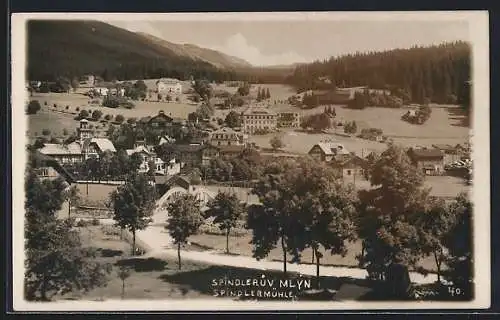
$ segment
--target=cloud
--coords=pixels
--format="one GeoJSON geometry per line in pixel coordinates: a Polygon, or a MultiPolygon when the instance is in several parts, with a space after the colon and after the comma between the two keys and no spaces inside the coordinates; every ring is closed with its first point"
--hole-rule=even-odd
{"type": "Polygon", "coordinates": [[[300,62],[307,62],[307,59],[292,51],[285,52],[278,54],[264,54],[256,47],[248,43],[246,38],[242,34],[238,33],[233,35],[226,39],[225,43],[221,46],[213,46],[211,49],[217,50],[230,55],[241,58],[256,66],[285,65],[300,62]]]}

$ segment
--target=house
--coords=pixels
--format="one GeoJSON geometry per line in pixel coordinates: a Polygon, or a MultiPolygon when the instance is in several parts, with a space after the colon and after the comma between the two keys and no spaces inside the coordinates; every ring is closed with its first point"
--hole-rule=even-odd
{"type": "Polygon", "coordinates": [[[348,151],[343,144],[334,142],[321,142],[316,144],[312,147],[308,153],[313,159],[320,161],[324,161],[329,162],[333,160],[335,156],[340,155],[349,155],[348,151]]]}
{"type": "Polygon", "coordinates": [[[61,164],[74,164],[82,162],[84,159],[84,155],[78,142],[74,142],[66,145],[64,144],[55,144],[47,143],[38,151],[45,156],[47,156],[61,164]]]}
{"type": "Polygon", "coordinates": [[[161,79],[156,82],[157,93],[171,94],[175,94],[178,95],[182,94],[182,85],[180,81],[176,79],[161,79]]]}
{"type": "Polygon", "coordinates": [[[243,126],[242,124],[243,132],[248,134],[252,134],[259,130],[272,131],[277,128],[277,114],[266,108],[260,107],[251,107],[247,109],[242,113],[243,126]]]}
{"type": "Polygon", "coordinates": [[[364,174],[367,167],[367,161],[360,157],[353,154],[342,154],[333,157],[331,164],[335,170],[337,172],[338,176],[342,178],[344,182],[351,183],[356,183],[356,181],[366,180],[364,174]]]}
{"type": "Polygon", "coordinates": [[[168,117],[162,109],[161,111],[159,111],[158,115],[152,117],[147,120],[147,124],[152,128],[156,128],[161,129],[165,128],[168,126],[170,126],[174,119],[169,116],[168,117]]]}
{"type": "Polygon", "coordinates": [[[441,175],[444,171],[444,154],[441,150],[434,148],[410,148],[408,151],[408,155],[414,165],[426,175],[441,175]]]}
{"type": "Polygon", "coordinates": [[[450,164],[454,162],[462,160],[462,153],[458,146],[454,146],[447,144],[433,144],[432,147],[437,149],[441,151],[444,155],[443,161],[445,165],[450,164]]]}
{"type": "Polygon", "coordinates": [[[209,133],[209,143],[215,146],[234,145],[246,145],[248,138],[248,136],[240,132],[238,132],[230,128],[225,127],[218,130],[209,133]]]}
{"type": "Polygon", "coordinates": [[[52,157],[43,154],[38,151],[35,151],[35,156],[36,162],[35,171],[38,177],[43,180],[45,179],[54,180],[58,178],[63,178],[69,186],[71,184],[76,182],[76,178],[64,168],[61,165],[57,160],[52,157]]]}
{"type": "Polygon", "coordinates": [[[193,167],[196,167],[202,165],[202,160],[203,150],[205,147],[205,145],[199,144],[175,144],[174,147],[174,153],[178,156],[178,160],[181,164],[181,168],[186,165],[193,167]]]}
{"type": "Polygon", "coordinates": [[[277,118],[277,126],[281,128],[300,128],[300,113],[296,112],[279,112],[277,118]]]}
{"type": "Polygon", "coordinates": [[[143,141],[136,143],[135,149],[126,149],[127,155],[131,156],[135,154],[139,155],[142,161],[139,166],[138,172],[143,173],[147,173],[150,169],[150,165],[153,164],[154,170],[155,175],[171,175],[175,174],[180,173],[180,163],[176,163],[175,159],[173,159],[168,163],[162,160],[151,148],[144,145],[143,141]]]}
{"type": "Polygon", "coordinates": [[[91,158],[99,158],[101,154],[107,151],[114,153],[116,153],[116,150],[113,144],[109,139],[105,138],[88,138],[83,141],[81,148],[85,160],[91,158]]]}

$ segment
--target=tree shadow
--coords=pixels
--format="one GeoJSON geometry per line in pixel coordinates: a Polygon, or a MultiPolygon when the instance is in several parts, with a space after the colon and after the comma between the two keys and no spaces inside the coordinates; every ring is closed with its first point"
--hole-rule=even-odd
{"type": "Polygon", "coordinates": [[[100,248],[96,251],[103,257],[114,257],[123,255],[123,251],[122,250],[106,249],[100,248]]]}
{"type": "Polygon", "coordinates": [[[167,266],[167,262],[163,260],[155,258],[131,258],[127,259],[123,259],[116,262],[116,266],[121,266],[128,267],[134,269],[134,271],[139,272],[161,271],[165,270],[166,266],[167,266]]]}
{"type": "Polygon", "coordinates": [[[172,274],[163,274],[158,277],[165,282],[177,284],[188,290],[193,290],[202,294],[230,298],[237,300],[287,300],[287,297],[265,296],[262,292],[283,292],[287,294],[291,292],[295,300],[317,300],[326,301],[357,300],[368,292],[372,290],[372,281],[363,279],[356,279],[348,277],[320,277],[321,290],[316,290],[316,278],[308,275],[301,275],[295,272],[288,272],[286,277],[282,271],[270,270],[261,270],[222,266],[211,266],[206,268],[172,274]],[[272,286],[268,283],[264,287],[254,281],[260,281],[267,280],[272,281],[272,286]],[[297,285],[281,286],[282,282],[287,281],[297,285]],[[247,284],[243,285],[236,285],[238,280],[247,284]],[[297,284],[302,280],[303,286],[299,289],[297,284]],[[234,280],[232,284],[226,280],[234,280]],[[261,291],[262,295],[258,295],[257,291],[261,291]]]}

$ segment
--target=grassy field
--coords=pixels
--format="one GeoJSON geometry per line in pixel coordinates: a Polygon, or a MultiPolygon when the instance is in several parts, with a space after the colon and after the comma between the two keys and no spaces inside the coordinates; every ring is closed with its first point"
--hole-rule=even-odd
{"type": "Polygon", "coordinates": [[[185,103],[167,102],[134,101],[135,108],[131,109],[119,108],[110,108],[89,104],[90,99],[82,94],[76,93],[36,93],[29,99],[33,100],[37,100],[43,105],[47,102],[48,106],[52,107],[54,103],[57,104],[59,110],[63,110],[66,111],[66,106],[70,107],[67,111],[72,112],[77,112],[76,108],[90,110],[100,109],[104,115],[109,114],[113,116],[120,114],[127,118],[132,117],[143,117],[156,115],[161,110],[173,117],[187,118],[188,114],[196,110],[197,106],[185,103]]]}
{"type": "MultiPolygon", "coordinates": [[[[108,226],[91,226],[79,228],[83,245],[97,249],[99,255],[98,260],[103,263],[107,263],[112,266],[112,270],[108,277],[107,285],[85,293],[73,292],[63,296],[56,296],[53,300],[84,300],[103,301],[107,299],[120,299],[122,295],[122,282],[118,276],[119,266],[126,266],[131,270],[130,277],[125,280],[124,299],[199,299],[213,298],[216,287],[212,286],[213,281],[229,277],[233,279],[244,279],[251,278],[260,279],[263,274],[269,279],[283,279],[282,271],[265,271],[246,268],[240,268],[220,266],[213,266],[187,261],[183,261],[181,270],[178,269],[177,260],[168,257],[154,258],[147,258],[139,256],[130,257],[130,245],[120,238],[120,231],[114,227],[108,226]]],[[[359,299],[370,290],[368,281],[348,278],[321,277],[321,283],[323,288],[338,290],[336,298],[350,300],[359,299]]],[[[220,297],[217,299],[237,299],[239,298],[220,297]]],[[[290,273],[288,278],[295,278],[296,274],[290,273]]],[[[303,279],[308,278],[314,283],[311,277],[303,276],[303,279]]]]}
{"type": "MultiPolygon", "coordinates": [[[[361,254],[362,245],[360,240],[349,244],[348,245],[348,251],[347,255],[343,257],[340,255],[332,255],[329,253],[323,253],[323,257],[321,261],[321,265],[327,266],[358,267],[358,261],[355,256],[361,254]]],[[[223,255],[225,251],[225,235],[199,234],[190,237],[191,243],[210,248],[218,251],[223,255]]],[[[248,235],[236,237],[234,236],[230,237],[229,245],[231,254],[247,256],[252,256],[253,245],[250,242],[252,238],[250,230],[248,235]]],[[[270,252],[266,259],[268,260],[283,261],[283,254],[281,248],[278,243],[277,247],[270,252]]],[[[433,258],[429,257],[421,260],[418,265],[430,271],[435,271],[436,267],[433,258]]],[[[301,263],[312,263],[312,250],[307,250],[303,252],[301,259],[301,263]]],[[[287,261],[292,261],[290,256],[288,253],[287,261]]]]}
{"type": "MultiPolygon", "coordinates": [[[[77,299],[92,300],[121,299],[122,283],[117,274],[120,265],[128,266],[131,270],[131,274],[125,283],[125,299],[133,299],[200,298],[208,298],[209,294],[194,290],[187,285],[173,281],[169,281],[169,277],[179,274],[176,260],[148,259],[130,256],[130,245],[125,241],[120,239],[119,229],[109,226],[90,226],[79,228],[84,246],[96,248],[99,254],[98,260],[103,263],[108,263],[112,265],[112,271],[108,277],[108,284],[104,287],[96,288],[87,293],[75,292],[55,299],[77,299]]],[[[202,270],[208,266],[185,261],[181,273],[202,270]]]]}

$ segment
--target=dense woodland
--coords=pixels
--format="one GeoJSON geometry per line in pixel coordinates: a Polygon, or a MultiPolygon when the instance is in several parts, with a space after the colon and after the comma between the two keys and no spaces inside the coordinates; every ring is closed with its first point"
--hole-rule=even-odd
{"type": "Polygon", "coordinates": [[[327,89],[338,87],[368,86],[377,89],[390,89],[394,91],[401,91],[401,96],[408,94],[411,101],[423,103],[426,98],[438,103],[448,103],[455,96],[460,102],[467,94],[464,83],[470,79],[470,46],[464,42],[455,42],[429,47],[416,47],[409,49],[399,49],[382,52],[357,53],[315,62],[311,64],[297,66],[292,76],[288,77],[287,82],[295,87],[300,91],[311,89],[327,89]],[[332,83],[328,84],[321,79],[328,76],[332,83]]]}

